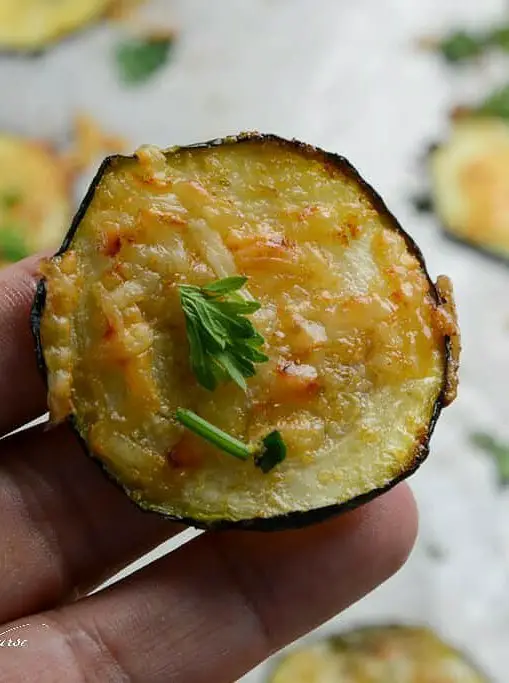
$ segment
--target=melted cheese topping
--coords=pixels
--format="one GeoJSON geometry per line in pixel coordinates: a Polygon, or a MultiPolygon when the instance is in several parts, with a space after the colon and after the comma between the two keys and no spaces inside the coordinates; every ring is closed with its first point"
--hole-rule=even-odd
{"type": "Polygon", "coordinates": [[[54,40],[80,28],[105,12],[111,4],[111,0],[0,0],[0,48],[37,50],[41,49],[54,40]]]}
{"type": "Polygon", "coordinates": [[[72,214],[72,203],[69,177],[66,166],[48,147],[34,141],[9,135],[0,135],[0,264],[4,263],[8,260],[2,253],[2,231],[17,231],[28,253],[33,253],[49,249],[56,249],[61,242],[70,222],[72,214]],[[6,200],[13,197],[12,202],[6,200]]]}
{"type": "Polygon", "coordinates": [[[429,629],[414,627],[376,627],[357,630],[335,639],[319,642],[309,647],[299,649],[286,656],[271,679],[271,683],[487,683],[486,679],[458,652],[442,641],[429,629]]]}
{"type": "Polygon", "coordinates": [[[449,232],[462,239],[492,251],[509,255],[509,160],[509,124],[499,119],[463,119],[456,122],[450,140],[433,153],[431,164],[434,200],[437,212],[449,232]]]}
{"type": "Polygon", "coordinates": [[[48,296],[40,330],[49,374],[49,404],[54,422],[74,413],[80,431],[94,452],[140,503],[152,508],[206,522],[266,517],[344,502],[386,485],[413,467],[445,383],[446,367],[444,316],[420,264],[389,216],[378,213],[365,190],[348,171],[324,162],[320,154],[273,141],[246,140],[237,144],[163,152],[143,147],[134,159],[115,159],[104,174],[67,252],[45,265],[48,296]],[[248,276],[248,291],[263,307],[251,318],[265,339],[269,362],[259,365],[246,394],[230,382],[211,393],[198,385],[190,369],[184,316],[178,300],[178,283],[202,284],[237,273],[248,276]],[[273,429],[280,429],[288,447],[288,459],[268,475],[205,444],[174,421],[174,411],[179,406],[193,410],[205,419],[244,441],[260,438],[273,429]]]}

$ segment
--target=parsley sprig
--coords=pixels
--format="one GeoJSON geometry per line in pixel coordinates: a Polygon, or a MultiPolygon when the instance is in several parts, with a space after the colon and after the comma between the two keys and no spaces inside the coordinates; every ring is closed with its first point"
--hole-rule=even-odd
{"type": "MultiPolygon", "coordinates": [[[[184,285],[179,286],[180,301],[185,317],[191,367],[199,383],[205,388],[211,391],[215,390],[219,383],[233,380],[242,390],[247,391],[246,379],[256,374],[255,364],[269,361],[268,357],[260,350],[265,341],[247,317],[260,309],[260,303],[244,298],[239,292],[247,282],[247,277],[235,276],[219,280],[203,287],[184,285]]],[[[190,410],[178,408],[174,416],[180,424],[226,453],[244,461],[253,459],[256,466],[266,474],[286,458],[286,446],[279,431],[272,431],[261,440],[246,444],[218,428],[190,410]]]]}
{"type": "Polygon", "coordinates": [[[245,461],[253,457],[256,466],[266,474],[286,458],[286,446],[279,431],[273,431],[261,440],[247,444],[226,433],[189,410],[179,408],[176,412],[175,418],[184,426],[213,445],[236,458],[245,461]]]}
{"type": "Polygon", "coordinates": [[[155,38],[125,40],[116,47],[116,64],[122,80],[126,85],[133,86],[139,85],[147,81],[165,66],[170,57],[174,41],[173,37],[159,37],[155,38]]]}
{"type": "Polygon", "coordinates": [[[186,327],[190,350],[190,363],[196,377],[201,385],[212,392],[221,381],[232,380],[246,392],[247,388],[246,379],[255,375],[255,363],[268,362],[268,357],[259,350],[264,343],[264,339],[245,316],[256,312],[261,307],[258,302],[245,300],[238,292],[247,282],[247,277],[235,276],[220,280],[203,287],[188,285],[180,285],[179,290],[181,305],[186,318],[186,327]]]}

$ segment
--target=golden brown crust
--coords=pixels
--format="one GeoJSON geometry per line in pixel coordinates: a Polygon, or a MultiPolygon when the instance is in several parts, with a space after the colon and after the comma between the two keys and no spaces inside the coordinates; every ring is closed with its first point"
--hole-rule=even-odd
{"type": "Polygon", "coordinates": [[[437,292],[426,274],[420,254],[380,202],[343,161],[325,163],[323,153],[295,143],[261,137],[164,152],[152,147],[141,148],[134,158],[114,158],[103,169],[67,242],[46,273],[47,298],[39,329],[49,378],[60,379],[49,386],[56,420],[68,409],[82,437],[134,497],[148,507],[205,524],[286,515],[310,506],[323,509],[356,501],[388,486],[417,467],[424,455],[446,382],[447,356],[445,314],[440,314],[437,292]],[[260,366],[245,395],[233,385],[220,386],[212,395],[198,385],[190,370],[185,324],[176,289],[180,283],[203,284],[238,272],[248,277],[248,291],[263,307],[252,319],[265,339],[269,362],[260,366]],[[268,476],[202,443],[199,457],[195,457],[196,444],[172,418],[177,407],[186,407],[246,442],[279,428],[288,444],[288,459],[268,476]],[[67,283],[73,279],[78,301],[70,316],[71,334],[63,327],[60,312],[67,283]],[[76,255],[74,272],[68,259],[68,254],[76,255]]]}
{"type": "Polygon", "coordinates": [[[459,370],[461,350],[461,337],[456,306],[454,296],[452,281],[446,276],[442,275],[437,278],[436,286],[443,305],[437,308],[438,323],[443,331],[444,336],[448,339],[450,353],[448,362],[447,379],[444,399],[444,403],[447,407],[456,399],[458,390],[459,380],[459,370]]]}

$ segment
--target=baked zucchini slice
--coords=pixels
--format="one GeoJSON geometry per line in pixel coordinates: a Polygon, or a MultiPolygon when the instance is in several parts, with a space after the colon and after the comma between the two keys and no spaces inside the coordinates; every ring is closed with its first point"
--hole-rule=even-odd
{"type": "Polygon", "coordinates": [[[0,50],[35,52],[42,50],[58,40],[82,28],[105,13],[112,4],[112,0],[1,0],[0,5],[0,50]]]}
{"type": "Polygon", "coordinates": [[[488,679],[460,652],[444,641],[429,628],[408,626],[378,626],[359,629],[297,649],[283,657],[270,678],[270,683],[465,683],[488,683],[488,679]]]}
{"type": "Polygon", "coordinates": [[[442,407],[454,399],[459,340],[450,282],[443,276],[436,287],[428,277],[421,253],[380,199],[345,159],[294,141],[253,133],[166,151],[144,146],[132,157],[113,156],[104,162],[58,254],[46,262],[33,311],[34,332],[48,381],[49,408],[53,424],[69,418],[89,451],[141,507],[205,528],[236,526],[270,530],[306,524],[367,501],[411,474],[427,456],[430,435],[442,407]],[[189,411],[243,445],[264,444],[253,459],[232,458],[178,418],[178,409],[189,411]],[[224,352],[215,348],[217,303],[224,280],[244,289],[221,301],[227,314],[249,308],[250,318],[225,321],[225,329],[240,338],[225,341],[224,352]]]}
{"type": "Polygon", "coordinates": [[[450,139],[433,150],[430,160],[432,190],[434,209],[449,236],[499,257],[509,259],[509,125],[500,118],[465,116],[454,121],[450,139]]]}
{"type": "Polygon", "coordinates": [[[13,135],[0,133],[0,265],[17,261],[33,253],[49,249],[54,251],[60,245],[71,221],[73,208],[71,180],[65,163],[46,145],[37,141],[13,135]]]}

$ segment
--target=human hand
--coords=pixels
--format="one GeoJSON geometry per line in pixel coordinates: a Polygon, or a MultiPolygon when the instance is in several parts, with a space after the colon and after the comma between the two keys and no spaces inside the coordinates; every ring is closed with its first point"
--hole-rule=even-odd
{"type": "MultiPolygon", "coordinates": [[[[224,532],[203,534],[158,561],[105,590],[86,598],[88,593],[127,564],[184,528],[138,509],[100,471],[83,452],[66,426],[48,430],[40,426],[2,440],[0,453],[0,683],[69,683],[130,681],[148,683],[231,683],[277,650],[327,620],[388,578],[405,560],[415,538],[417,517],[412,497],[405,484],[360,509],[315,527],[284,533],[224,532]]],[[[37,369],[28,319],[36,281],[36,259],[29,259],[0,273],[0,434],[5,434],[45,412],[45,389],[37,369]]]]}

